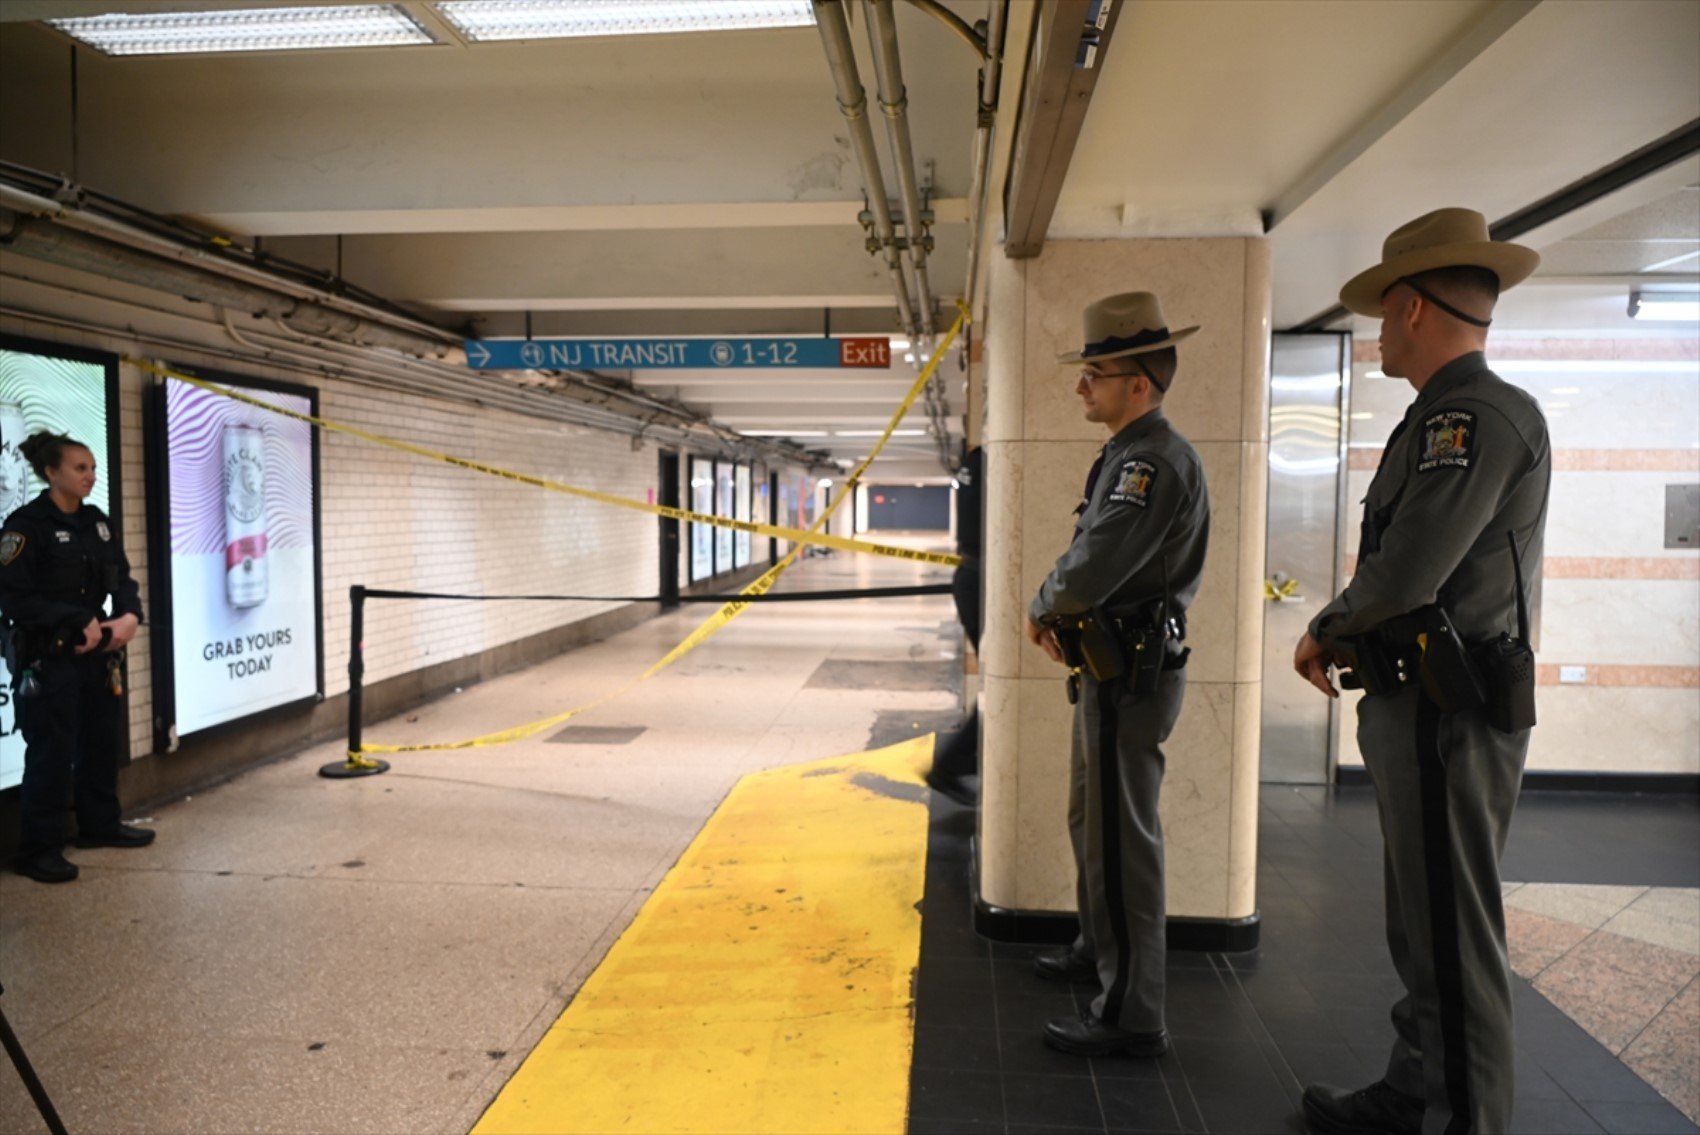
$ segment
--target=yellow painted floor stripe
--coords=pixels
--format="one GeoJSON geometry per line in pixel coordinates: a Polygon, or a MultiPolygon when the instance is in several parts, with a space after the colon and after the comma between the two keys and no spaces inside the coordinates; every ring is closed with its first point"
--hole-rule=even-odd
{"type": "Polygon", "coordinates": [[[928,821],[920,773],[932,759],[931,736],[876,751],[754,774],[740,781],[473,1130],[478,1135],[521,1133],[902,1133],[906,1122],[913,1041],[912,974],[918,963],[928,821]]]}

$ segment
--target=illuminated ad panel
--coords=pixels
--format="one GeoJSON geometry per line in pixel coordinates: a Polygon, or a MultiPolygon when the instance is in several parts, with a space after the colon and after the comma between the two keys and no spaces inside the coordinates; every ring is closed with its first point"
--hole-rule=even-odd
{"type": "MultiPolygon", "coordinates": [[[[178,737],[317,696],[322,691],[316,437],[310,425],[175,379],[166,379],[156,393],[156,433],[164,439],[164,455],[154,463],[158,479],[165,487],[167,531],[155,545],[169,544],[170,557],[160,557],[168,579],[155,592],[169,596],[169,650],[157,650],[170,669],[156,675],[157,692],[168,694],[169,717],[178,737]]],[[[208,376],[256,401],[304,415],[317,414],[316,393],[309,389],[208,376]]]]}
{"type": "MultiPolygon", "coordinates": [[[[750,466],[740,465],[735,468],[735,520],[751,521],[752,497],[752,470],[750,466]]],[[[751,533],[739,530],[734,532],[734,555],[733,566],[740,569],[750,565],[752,544],[751,533]]]]}
{"type": "MultiPolygon", "coordinates": [[[[45,431],[66,435],[90,447],[97,463],[97,481],[88,501],[108,514],[119,532],[123,531],[110,478],[119,467],[115,423],[117,357],[0,335],[0,520],[8,516],[47,489],[46,483],[35,476],[18,447],[30,434],[45,431]]],[[[12,676],[0,660],[0,790],[21,782],[25,745],[16,723],[12,676]]]]}
{"type": "MultiPolygon", "coordinates": [[[[714,527],[693,521],[690,525],[690,580],[696,582],[710,578],[714,573],[713,551],[714,527]]],[[[690,510],[701,515],[714,515],[714,466],[712,461],[693,457],[690,462],[690,510]]]]}

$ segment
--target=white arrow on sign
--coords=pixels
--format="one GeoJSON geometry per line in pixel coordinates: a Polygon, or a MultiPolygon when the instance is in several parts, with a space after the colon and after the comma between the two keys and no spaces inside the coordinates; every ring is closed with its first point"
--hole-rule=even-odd
{"type": "Polygon", "coordinates": [[[491,352],[479,342],[466,340],[465,349],[469,362],[472,366],[482,368],[491,357],[491,352]]]}

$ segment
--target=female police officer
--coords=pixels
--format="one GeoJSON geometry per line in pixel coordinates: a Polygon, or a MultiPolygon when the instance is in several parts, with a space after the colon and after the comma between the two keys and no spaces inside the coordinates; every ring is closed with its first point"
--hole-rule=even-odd
{"type": "Polygon", "coordinates": [[[0,611],[12,625],[11,663],[17,720],[27,745],[21,798],[22,832],[16,867],[19,873],[42,882],[68,882],[79,873],[63,856],[65,800],[74,780],[78,847],[138,847],[153,841],[154,832],[121,824],[116,784],[120,755],[122,700],[121,651],[137,631],[142,615],[138,588],[121,545],[104,512],[85,502],[95,485],[96,465],[90,448],[68,437],[39,431],[18,447],[49,489],[7,517],[0,538],[0,611]],[[109,595],[113,607],[112,618],[102,617],[109,595]]]}

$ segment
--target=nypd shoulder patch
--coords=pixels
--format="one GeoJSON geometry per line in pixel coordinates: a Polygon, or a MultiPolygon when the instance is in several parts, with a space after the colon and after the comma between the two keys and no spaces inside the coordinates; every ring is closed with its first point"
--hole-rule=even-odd
{"type": "Polygon", "coordinates": [[[1156,465],[1151,461],[1140,458],[1131,458],[1122,463],[1113,486],[1107,498],[1109,503],[1128,503],[1142,508],[1148,505],[1158,472],[1156,465]]]}
{"type": "Polygon", "coordinates": [[[18,559],[27,543],[27,539],[23,534],[11,531],[0,532],[0,566],[8,566],[18,559]]]}
{"type": "Polygon", "coordinates": [[[111,540],[111,533],[108,524],[103,521],[99,521],[95,525],[97,534],[103,542],[111,540]]]}
{"type": "Polygon", "coordinates": [[[1416,468],[1419,473],[1445,468],[1469,468],[1472,462],[1476,438],[1476,415],[1469,411],[1447,409],[1423,420],[1419,455],[1416,468]]]}

